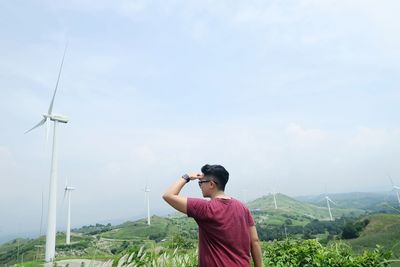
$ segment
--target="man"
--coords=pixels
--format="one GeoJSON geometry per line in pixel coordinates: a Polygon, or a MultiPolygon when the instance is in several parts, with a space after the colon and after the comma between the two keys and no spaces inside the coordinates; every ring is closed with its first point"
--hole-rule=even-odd
{"type": "Polygon", "coordinates": [[[248,209],[239,201],[224,194],[226,182],[227,183],[230,175],[222,165],[204,165],[201,170],[202,173],[185,174],[180,178],[167,190],[163,196],[164,200],[177,210],[186,214],[190,217],[193,217],[199,226],[199,257],[198,259],[199,267],[250,267],[250,252],[255,266],[256,267],[262,267],[262,261],[261,248],[253,218],[248,209]],[[182,188],[191,181],[198,179],[198,183],[205,198],[210,198],[211,200],[184,197],[179,195],[182,188]]]}

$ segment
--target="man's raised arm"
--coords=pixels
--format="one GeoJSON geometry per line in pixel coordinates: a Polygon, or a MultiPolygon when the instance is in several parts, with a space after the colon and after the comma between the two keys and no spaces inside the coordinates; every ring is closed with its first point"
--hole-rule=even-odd
{"type": "Polygon", "coordinates": [[[184,213],[187,214],[187,197],[180,196],[179,194],[182,189],[186,183],[190,180],[198,179],[199,178],[203,175],[199,173],[195,173],[190,175],[185,175],[178,179],[174,184],[170,186],[164,194],[163,199],[174,208],[179,211],[184,213]]]}

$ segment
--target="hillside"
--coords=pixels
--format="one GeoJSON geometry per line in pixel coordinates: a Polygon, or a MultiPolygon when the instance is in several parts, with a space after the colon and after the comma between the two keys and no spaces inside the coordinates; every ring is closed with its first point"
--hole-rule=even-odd
{"type": "Polygon", "coordinates": [[[135,221],[130,221],[116,226],[111,230],[100,234],[100,238],[111,239],[115,239],[135,241],[151,240],[158,241],[156,242],[163,240],[169,236],[179,233],[186,233],[195,237],[197,236],[197,226],[193,220],[185,216],[173,217],[167,217],[151,216],[151,224],[149,227],[147,224],[147,220],[143,219],[135,221]]]}
{"type": "MultiPolygon", "coordinates": [[[[279,217],[283,214],[288,214],[299,219],[304,222],[304,218],[308,221],[313,219],[324,220],[329,220],[329,214],[328,210],[326,206],[318,206],[313,204],[302,202],[290,197],[283,194],[276,194],[276,200],[278,209],[275,209],[273,195],[264,196],[248,203],[248,207],[253,211],[268,212],[271,216],[272,224],[274,215],[279,217]]],[[[332,205],[331,207],[331,211],[334,218],[338,218],[343,216],[347,216],[356,217],[361,215],[365,213],[362,209],[348,208],[339,208],[332,205]]],[[[282,221],[278,219],[277,224],[281,223],[282,221]]]]}
{"type": "Polygon", "coordinates": [[[367,216],[360,219],[368,219],[369,223],[366,227],[361,233],[360,237],[347,241],[353,248],[357,252],[361,252],[367,249],[372,249],[378,244],[383,246],[388,249],[392,250],[396,258],[400,258],[400,215],[390,214],[375,214],[367,216]]]}
{"type": "MultiPolygon", "coordinates": [[[[372,212],[398,213],[399,205],[395,194],[391,191],[387,192],[355,192],[345,193],[329,194],[330,198],[338,204],[338,208],[355,208],[365,210],[372,212]]],[[[299,201],[308,203],[324,207],[326,206],[325,195],[319,195],[315,196],[302,196],[294,198],[299,201]]]]}

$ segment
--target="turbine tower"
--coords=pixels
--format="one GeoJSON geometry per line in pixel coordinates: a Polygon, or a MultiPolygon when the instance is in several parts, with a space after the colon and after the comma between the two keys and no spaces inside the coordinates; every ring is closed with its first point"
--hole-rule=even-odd
{"type": "Polygon", "coordinates": [[[273,196],[275,208],[276,209],[278,209],[277,205],[276,196],[276,192],[274,189],[272,195],[273,193],[273,196]]]}
{"type": "Polygon", "coordinates": [[[149,197],[150,187],[146,184],[145,188],[144,192],[145,190],[145,196],[147,203],[147,223],[150,227],[151,222],[150,221],[150,202],[149,197]]]}
{"type": "Polygon", "coordinates": [[[330,217],[330,220],[333,221],[333,217],[331,211],[330,203],[328,202],[330,202],[335,205],[338,205],[334,202],[326,195],[325,197],[327,204],[328,209],[330,217]]]}
{"type": "Polygon", "coordinates": [[[74,189],[75,191],[75,188],[73,187],[69,187],[67,182],[65,189],[64,190],[64,200],[66,196],[68,199],[68,205],[67,224],[66,239],[66,243],[67,245],[70,244],[70,238],[71,220],[71,194],[74,189]]]}
{"type": "Polygon", "coordinates": [[[69,118],[59,115],[53,114],[53,107],[56,94],[61,74],[67,46],[65,48],[60,67],[56,84],[53,95],[47,114],[43,114],[43,119],[37,124],[29,130],[24,133],[27,133],[39,127],[50,120],[54,122],[53,133],[53,144],[52,151],[51,170],[49,190],[49,199],[48,208],[47,227],[46,242],[45,261],[50,262],[54,260],[55,256],[56,230],[56,219],[57,185],[57,169],[58,165],[57,156],[57,123],[67,123],[69,118]]]}
{"type": "Polygon", "coordinates": [[[389,176],[390,182],[391,180],[392,190],[396,192],[398,203],[399,207],[400,205],[400,198],[399,193],[400,187],[394,184],[393,180],[392,180],[391,176],[389,176]]]}

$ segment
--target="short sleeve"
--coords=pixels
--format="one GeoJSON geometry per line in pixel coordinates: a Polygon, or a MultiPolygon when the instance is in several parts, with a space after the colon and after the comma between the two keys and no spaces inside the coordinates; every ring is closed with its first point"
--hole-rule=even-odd
{"type": "Polygon", "coordinates": [[[192,198],[188,198],[187,201],[187,213],[188,217],[191,217],[195,219],[196,220],[201,220],[206,219],[208,214],[207,209],[209,201],[202,199],[192,198]]]}
{"type": "Polygon", "coordinates": [[[248,226],[250,227],[255,225],[255,222],[252,215],[249,210],[249,209],[246,208],[246,218],[248,226]]]}

